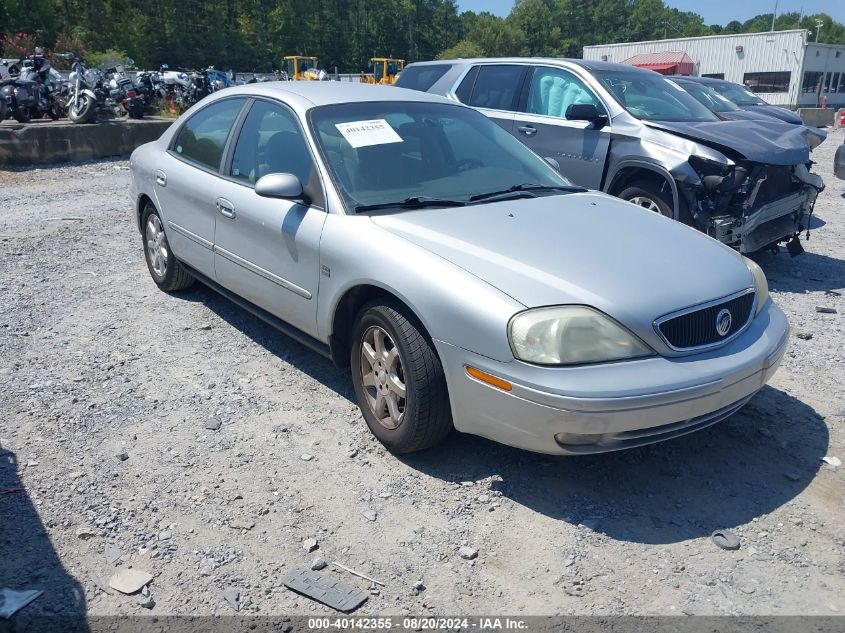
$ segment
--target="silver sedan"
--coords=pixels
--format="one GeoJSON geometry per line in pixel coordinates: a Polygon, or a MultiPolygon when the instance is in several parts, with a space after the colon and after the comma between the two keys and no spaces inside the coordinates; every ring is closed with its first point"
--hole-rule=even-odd
{"type": "Polygon", "coordinates": [[[628,448],[674,437],[714,424],[742,407],[773,374],[786,348],[789,324],[769,297],[765,275],[754,262],[688,227],[606,195],[572,186],[561,174],[480,113],[445,99],[399,88],[330,83],[285,83],[254,84],[219,91],[190,109],[159,140],[136,149],[131,158],[134,211],[151,277],[163,291],[176,292],[199,280],[337,364],[350,367],[356,396],[366,423],[383,445],[397,453],[421,450],[441,441],[453,428],[529,450],[555,454],[580,454],[628,448]]]}

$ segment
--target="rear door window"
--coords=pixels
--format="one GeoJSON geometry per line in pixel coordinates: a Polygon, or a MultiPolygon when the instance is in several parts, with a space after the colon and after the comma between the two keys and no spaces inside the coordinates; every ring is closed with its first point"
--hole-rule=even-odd
{"type": "Polygon", "coordinates": [[[512,111],[516,109],[516,99],[526,67],[519,65],[507,65],[492,64],[480,66],[468,104],[475,107],[481,108],[512,111]]]}
{"type": "Polygon", "coordinates": [[[400,75],[395,85],[400,87],[426,92],[451,68],[451,64],[430,64],[432,65],[411,66],[405,69],[400,75]]]}
{"type": "Polygon", "coordinates": [[[172,147],[173,152],[180,157],[216,171],[219,169],[226,141],[233,125],[245,102],[245,99],[225,99],[204,108],[189,118],[178,133],[172,147]]]}

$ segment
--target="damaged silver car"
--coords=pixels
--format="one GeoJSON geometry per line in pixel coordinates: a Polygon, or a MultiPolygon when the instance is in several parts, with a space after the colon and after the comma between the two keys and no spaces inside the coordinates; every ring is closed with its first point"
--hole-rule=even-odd
{"type": "Polygon", "coordinates": [[[540,155],[555,163],[563,174],[578,185],[601,190],[690,225],[745,254],[786,242],[791,254],[801,253],[799,234],[807,228],[817,194],[825,187],[819,175],[811,173],[809,130],[802,126],[776,126],[754,121],[722,121],[679,86],[653,71],[612,63],[582,60],[509,58],[501,59],[452,60],[411,64],[404,71],[396,85],[444,95],[477,108],[540,155]]]}

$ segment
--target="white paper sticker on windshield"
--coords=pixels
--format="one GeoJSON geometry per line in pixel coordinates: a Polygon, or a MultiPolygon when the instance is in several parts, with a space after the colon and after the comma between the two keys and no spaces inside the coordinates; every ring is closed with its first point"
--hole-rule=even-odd
{"type": "Polygon", "coordinates": [[[336,124],[336,127],[353,148],[357,148],[369,146],[401,142],[404,141],[388,123],[386,120],[382,119],[373,120],[357,121],[336,124]]]}

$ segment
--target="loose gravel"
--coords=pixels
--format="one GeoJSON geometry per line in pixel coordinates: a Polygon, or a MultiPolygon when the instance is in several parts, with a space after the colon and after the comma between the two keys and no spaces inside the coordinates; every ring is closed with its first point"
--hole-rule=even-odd
{"type": "Polygon", "coordinates": [[[823,457],[845,457],[845,352],[845,230],[843,186],[832,174],[832,155],[844,136],[840,130],[813,153],[828,188],[819,198],[807,253],[793,260],[784,252],[756,256],[769,277],[771,292],[793,325],[790,348],[775,378],[738,414],[714,427],[673,441],[620,453],[573,458],[544,457],[456,433],[437,449],[400,458],[385,452],[362,421],[347,374],[202,286],[173,297],[158,291],[149,277],[130,208],[127,161],[106,161],[0,173],[0,586],[45,591],[16,617],[44,614],[324,614],[325,608],[284,588],[282,578],[291,567],[314,568],[365,591],[370,599],[357,613],[474,614],[831,614],[845,612],[845,469],[823,457]],[[111,590],[109,579],[129,568],[153,577],[137,595],[111,590]],[[722,550],[710,538],[727,529],[741,541],[737,550],[722,550]],[[383,588],[334,565],[334,561],[383,584],[383,588]]]}

